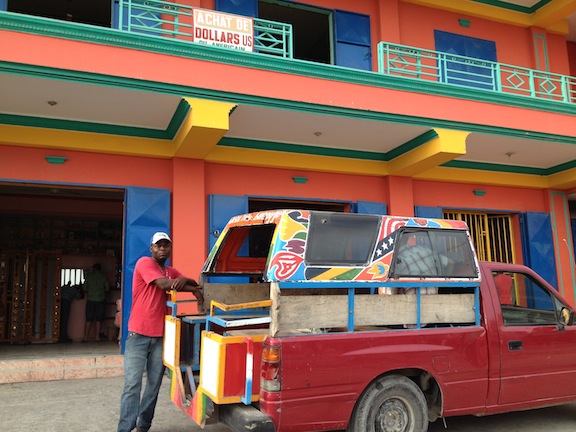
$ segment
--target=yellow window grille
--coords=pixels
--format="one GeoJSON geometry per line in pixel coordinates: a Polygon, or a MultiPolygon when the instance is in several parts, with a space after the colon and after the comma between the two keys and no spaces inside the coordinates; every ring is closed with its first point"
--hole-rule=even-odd
{"type": "Polygon", "coordinates": [[[469,227],[472,240],[476,249],[479,260],[484,261],[493,261],[510,263],[514,263],[513,237],[511,215],[502,214],[461,212],[444,212],[443,217],[447,219],[460,220],[465,221],[469,227]]]}

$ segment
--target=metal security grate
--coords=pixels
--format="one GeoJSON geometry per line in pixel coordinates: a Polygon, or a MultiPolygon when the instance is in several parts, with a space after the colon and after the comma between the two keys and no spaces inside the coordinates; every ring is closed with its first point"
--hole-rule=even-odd
{"type": "Polygon", "coordinates": [[[479,213],[465,212],[444,212],[443,217],[447,219],[460,220],[465,221],[469,227],[472,240],[476,249],[479,260],[486,261],[493,261],[509,263],[514,263],[514,258],[512,222],[510,215],[500,214],[479,213]]]}

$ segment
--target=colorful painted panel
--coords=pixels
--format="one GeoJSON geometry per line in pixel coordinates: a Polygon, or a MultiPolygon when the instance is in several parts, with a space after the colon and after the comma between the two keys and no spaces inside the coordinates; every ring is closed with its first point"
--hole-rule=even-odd
{"type": "MultiPolygon", "coordinates": [[[[241,215],[233,217],[218,240],[205,265],[205,270],[216,274],[237,273],[240,269],[239,265],[245,265],[246,274],[262,274],[263,279],[269,281],[348,281],[383,282],[388,280],[397,236],[401,227],[404,231],[425,230],[456,230],[467,232],[467,227],[464,221],[403,217],[295,210],[276,210],[241,215]],[[247,256],[238,256],[241,244],[243,249],[255,249],[251,246],[257,242],[247,234],[242,236],[236,234],[248,228],[263,225],[276,226],[271,238],[265,265],[262,255],[256,255],[252,252],[247,256]],[[243,247],[250,242],[250,248],[243,247]]],[[[460,276],[469,278],[477,276],[477,265],[468,235],[463,233],[460,245],[436,244],[437,253],[459,252],[457,248],[465,248],[465,256],[473,271],[460,276]]],[[[434,274],[437,280],[440,274],[434,274]]]]}

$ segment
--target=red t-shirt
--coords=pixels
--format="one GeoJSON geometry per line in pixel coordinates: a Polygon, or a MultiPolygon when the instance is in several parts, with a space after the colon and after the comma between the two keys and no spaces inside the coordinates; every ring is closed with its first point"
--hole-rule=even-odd
{"type": "Polygon", "coordinates": [[[164,327],[165,315],[169,312],[165,302],[169,299],[166,292],[153,283],[156,280],[162,278],[174,279],[183,276],[180,272],[174,268],[167,266],[163,269],[160,266],[152,257],[142,257],[137,262],[134,271],[132,293],[132,304],[131,311],[128,323],[128,331],[151,337],[162,337],[164,333],[164,327]]]}

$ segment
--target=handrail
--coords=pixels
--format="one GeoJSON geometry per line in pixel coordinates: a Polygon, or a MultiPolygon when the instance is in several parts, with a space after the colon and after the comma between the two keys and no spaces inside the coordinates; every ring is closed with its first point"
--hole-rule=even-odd
{"type": "MultiPolygon", "coordinates": [[[[190,42],[194,42],[194,7],[163,0],[120,0],[119,11],[119,29],[124,31],[171,38],[190,42]]],[[[258,18],[254,18],[254,52],[278,56],[293,59],[292,25],[258,18]]]]}
{"type": "Polygon", "coordinates": [[[433,81],[460,86],[465,86],[500,93],[513,94],[519,96],[546,99],[566,103],[576,103],[576,77],[569,76],[512,65],[431,50],[384,42],[379,42],[378,47],[378,72],[387,75],[420,80],[433,81]]]}

